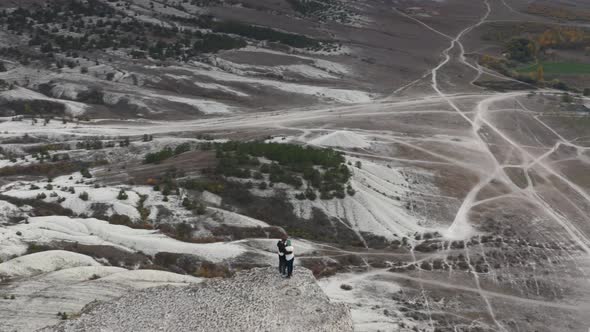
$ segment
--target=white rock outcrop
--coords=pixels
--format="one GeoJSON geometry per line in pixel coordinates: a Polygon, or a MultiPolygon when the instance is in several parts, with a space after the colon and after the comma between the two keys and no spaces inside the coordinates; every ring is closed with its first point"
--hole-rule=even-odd
{"type": "Polygon", "coordinates": [[[310,270],[298,267],[292,279],[283,279],[274,268],[260,268],[242,272],[232,278],[211,280],[189,287],[162,286],[133,292],[111,302],[92,303],[85,308],[79,318],[40,330],[60,332],[71,331],[193,331],[306,331],[353,331],[353,326],[350,311],[345,304],[332,303],[319,287],[310,270]]]}

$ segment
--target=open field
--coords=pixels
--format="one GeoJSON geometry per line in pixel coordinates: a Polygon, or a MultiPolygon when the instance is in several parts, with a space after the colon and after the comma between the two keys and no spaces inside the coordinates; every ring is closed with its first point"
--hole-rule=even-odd
{"type": "Polygon", "coordinates": [[[552,75],[585,75],[590,74],[590,64],[588,63],[559,62],[542,62],[539,64],[535,64],[527,66],[517,68],[517,72],[524,73],[536,73],[539,67],[542,66],[545,74],[552,75]]]}

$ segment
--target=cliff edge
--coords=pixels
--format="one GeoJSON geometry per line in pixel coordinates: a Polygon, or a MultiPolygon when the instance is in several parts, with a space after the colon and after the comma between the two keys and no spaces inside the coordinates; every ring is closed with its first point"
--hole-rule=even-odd
{"type": "Polygon", "coordinates": [[[92,303],[85,307],[78,318],[39,330],[47,332],[86,331],[242,331],[352,331],[353,327],[350,311],[345,304],[332,303],[321,289],[310,271],[299,266],[291,279],[283,279],[274,268],[259,268],[241,272],[232,278],[210,280],[190,287],[161,286],[132,292],[113,301],[92,303]]]}

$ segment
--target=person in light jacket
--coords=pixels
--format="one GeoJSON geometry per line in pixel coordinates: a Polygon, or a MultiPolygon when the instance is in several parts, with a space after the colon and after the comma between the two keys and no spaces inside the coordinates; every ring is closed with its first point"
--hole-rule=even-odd
{"type": "Polygon", "coordinates": [[[286,278],[291,278],[293,270],[294,256],[294,249],[292,245],[290,240],[287,240],[285,244],[285,254],[287,273],[286,278]]]}
{"type": "Polygon", "coordinates": [[[281,275],[286,276],[287,272],[286,273],[287,268],[287,264],[285,256],[285,250],[287,238],[288,237],[284,236],[277,242],[279,261],[279,272],[281,275]]]}

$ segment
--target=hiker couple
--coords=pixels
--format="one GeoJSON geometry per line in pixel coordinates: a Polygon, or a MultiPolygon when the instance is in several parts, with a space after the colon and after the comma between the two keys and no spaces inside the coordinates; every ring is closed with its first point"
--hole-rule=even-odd
{"type": "Polygon", "coordinates": [[[290,241],[287,236],[283,236],[277,243],[279,259],[279,271],[283,277],[291,278],[293,270],[294,256],[294,249],[290,241]]]}

